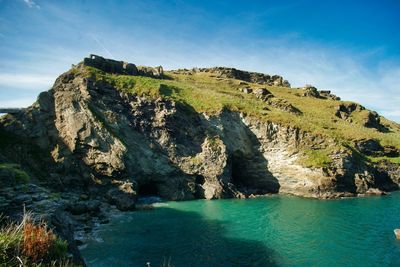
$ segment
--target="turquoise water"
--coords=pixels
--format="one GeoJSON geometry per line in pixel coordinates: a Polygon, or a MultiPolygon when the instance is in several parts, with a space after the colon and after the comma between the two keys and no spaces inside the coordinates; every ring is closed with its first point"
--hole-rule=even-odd
{"type": "Polygon", "coordinates": [[[400,228],[400,193],[395,193],[389,196],[325,201],[281,196],[258,199],[237,200],[239,199],[209,201],[201,200],[182,202],[167,202],[164,206],[151,210],[127,213],[112,220],[110,224],[102,225],[98,233],[103,242],[91,241],[82,252],[89,266],[146,266],[146,262],[151,262],[152,267],[159,266],[163,259],[170,260],[172,265],[178,267],[185,266],[400,266],[400,241],[396,240],[393,233],[393,228],[400,228]]]}

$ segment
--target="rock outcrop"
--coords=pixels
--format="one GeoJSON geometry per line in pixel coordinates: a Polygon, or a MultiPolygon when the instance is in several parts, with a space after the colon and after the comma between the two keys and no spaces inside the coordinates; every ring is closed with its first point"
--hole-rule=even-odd
{"type": "Polygon", "coordinates": [[[258,84],[264,84],[273,86],[290,87],[290,83],[282,77],[278,75],[270,75],[261,73],[253,72],[249,72],[233,68],[219,67],[215,67],[213,68],[196,68],[192,70],[195,72],[206,72],[211,74],[219,78],[231,78],[258,84]]]}
{"type": "Polygon", "coordinates": [[[362,121],[361,122],[362,126],[369,128],[374,128],[381,132],[386,132],[388,131],[387,127],[382,124],[381,123],[381,119],[378,113],[374,111],[367,110],[362,106],[356,103],[355,103],[349,102],[351,103],[342,103],[338,105],[336,109],[335,116],[339,118],[347,121],[351,123],[353,122],[353,121],[352,117],[353,113],[359,113],[363,112],[360,117],[362,117],[362,121]]]}
{"type": "Polygon", "coordinates": [[[302,88],[304,91],[303,96],[306,97],[310,97],[322,99],[329,99],[338,101],[340,98],[333,94],[328,90],[321,90],[319,91],[316,87],[307,84],[302,88]]]}
{"type": "Polygon", "coordinates": [[[311,85],[307,85],[304,87],[304,91],[303,96],[308,97],[320,98],[321,97],[319,92],[316,87],[315,87],[311,85]]]}
{"type": "MultiPolygon", "coordinates": [[[[155,100],[119,91],[112,84],[86,76],[82,70],[89,64],[114,73],[140,75],[140,71],[132,64],[124,64],[93,56],[92,61],[85,59],[84,63],[59,77],[50,91],[42,93],[35,104],[21,113],[4,117],[1,122],[2,131],[14,134],[30,143],[46,154],[47,166],[42,168],[51,175],[46,181],[54,187],[96,188],[104,193],[105,199],[123,210],[132,209],[137,195],[149,193],[158,195],[167,199],[179,200],[203,197],[210,198],[245,196],[248,191],[263,193],[280,192],[286,187],[278,177],[296,177],[310,185],[308,193],[291,191],[293,194],[313,196],[322,189],[319,181],[332,184],[328,187],[356,193],[353,189],[338,185],[339,181],[331,179],[335,175],[323,169],[311,169],[295,163],[302,154],[303,147],[321,146],[310,133],[271,122],[263,124],[243,114],[226,110],[212,116],[195,112],[187,104],[159,98],[155,100]],[[297,166],[298,171],[291,171],[291,165],[297,166]],[[279,165],[280,160],[285,168],[273,168],[279,165]]],[[[301,111],[283,99],[275,97],[265,88],[248,90],[271,107],[300,116],[301,111]]],[[[269,77],[225,68],[197,70],[214,72],[231,77],[258,82],[269,77]]],[[[337,116],[346,120],[353,112],[365,110],[361,105],[343,103],[338,106],[337,116]]],[[[343,169],[347,173],[349,167],[333,161],[331,170],[343,169]]],[[[358,143],[360,152],[370,150],[369,143],[358,143]]],[[[341,158],[351,159],[351,153],[340,152],[341,158]]],[[[322,143],[334,145],[335,141],[325,139],[322,143]]],[[[366,172],[368,168],[364,167],[354,172],[366,172]]],[[[21,164],[32,165],[20,160],[21,164]]]]}
{"type": "Polygon", "coordinates": [[[83,65],[96,68],[103,71],[116,74],[131,75],[138,75],[151,77],[156,78],[162,78],[164,74],[162,66],[155,67],[155,68],[143,66],[137,66],[134,64],[122,61],[118,61],[110,59],[106,59],[100,56],[91,54],[88,58],[84,58],[83,65]]]}
{"type": "MultiPolygon", "coordinates": [[[[317,196],[326,188],[326,192],[334,196],[336,191],[357,192],[353,188],[332,179],[338,172],[339,165],[330,169],[337,173],[328,173],[323,169],[312,169],[303,167],[295,161],[302,155],[302,147],[319,145],[313,136],[295,128],[289,128],[273,123],[261,124],[256,120],[234,112],[226,110],[217,115],[210,116],[193,112],[190,107],[184,104],[162,99],[153,100],[120,92],[111,85],[103,81],[98,81],[70,71],[59,77],[51,90],[40,95],[37,102],[20,115],[6,117],[2,119],[3,131],[12,132],[25,139],[31,140],[34,145],[47,152],[53,164],[49,165],[47,170],[51,178],[47,181],[55,187],[63,187],[96,188],[104,193],[104,198],[122,210],[132,209],[137,195],[149,193],[158,195],[166,199],[179,200],[198,198],[216,198],[245,196],[248,192],[262,194],[269,193],[284,192],[283,188],[290,188],[290,193],[298,195],[317,196]],[[188,129],[187,125],[197,125],[188,129]],[[131,185],[128,189],[125,185],[131,185]]],[[[291,113],[301,114],[301,112],[283,99],[273,97],[267,100],[267,104],[291,113]]],[[[266,89],[257,89],[254,94],[261,98],[272,94],[266,89]]],[[[356,109],[352,106],[340,111],[346,114],[356,109]]],[[[342,166],[343,173],[349,172],[349,166],[342,166]]],[[[351,159],[351,154],[342,157],[351,159]]],[[[324,144],[335,141],[324,140],[324,144]]],[[[365,166],[360,172],[368,171],[365,166]]]]}
{"type": "MultiPolygon", "coordinates": [[[[358,150],[348,149],[337,140],[287,124],[257,118],[239,111],[222,108],[219,112],[210,114],[197,112],[186,102],[174,101],[170,98],[144,96],[120,90],[106,80],[96,79],[85,72],[86,65],[108,72],[127,75],[142,75],[157,78],[163,78],[163,69],[139,68],[132,64],[95,57],[81,63],[59,77],[49,91],[41,93],[33,105],[19,113],[0,118],[0,135],[9,141],[0,143],[0,163],[9,161],[20,165],[31,177],[30,184],[40,184],[40,188],[32,189],[29,194],[20,190],[23,185],[8,181],[11,176],[8,171],[0,170],[0,200],[6,201],[7,205],[0,205],[0,211],[10,214],[24,203],[35,210],[39,210],[38,201],[52,215],[53,225],[59,226],[62,219],[68,221],[69,233],[84,230],[78,226],[105,222],[110,206],[115,206],[120,210],[131,210],[135,208],[137,198],[146,195],[156,195],[169,200],[186,200],[198,198],[214,199],[280,193],[319,198],[326,198],[372,194],[397,189],[400,182],[399,169],[395,165],[380,163],[376,165],[360,160],[360,153],[374,153],[392,149],[391,155],[397,155],[397,148],[385,148],[370,142],[360,142],[356,144],[358,150]],[[301,161],[309,151],[329,151],[327,164],[323,166],[309,166],[301,161]],[[56,210],[61,215],[53,215],[56,210]]],[[[241,71],[229,68],[197,69],[200,72],[210,72],[219,77],[238,79],[254,83],[282,86],[290,86],[281,77],[241,71]]],[[[245,93],[254,94],[254,100],[300,118],[303,112],[284,99],[276,97],[266,88],[252,88],[243,83],[246,87],[245,93]]],[[[352,112],[365,110],[361,105],[340,103],[335,116],[345,120],[350,119],[352,112]]]]}

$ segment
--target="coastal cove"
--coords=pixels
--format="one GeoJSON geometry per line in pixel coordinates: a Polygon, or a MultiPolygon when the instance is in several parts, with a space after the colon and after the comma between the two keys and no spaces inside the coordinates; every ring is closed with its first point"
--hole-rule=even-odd
{"type": "Polygon", "coordinates": [[[0,1],[0,41],[0,267],[377,267],[400,267],[400,37],[400,1],[273,1],[151,1],[26,0],[0,1]]]}
{"type": "Polygon", "coordinates": [[[182,266],[400,266],[400,242],[394,238],[393,229],[400,227],[400,192],[394,192],[388,196],[380,197],[354,198],[331,200],[321,200],[284,196],[273,196],[264,198],[248,199],[201,200],[158,203],[154,209],[121,213],[111,219],[109,224],[101,225],[96,234],[96,238],[90,240],[81,252],[89,266],[146,266],[146,262],[150,262],[152,266],[159,266],[163,261],[168,262],[177,267],[182,266]]]}

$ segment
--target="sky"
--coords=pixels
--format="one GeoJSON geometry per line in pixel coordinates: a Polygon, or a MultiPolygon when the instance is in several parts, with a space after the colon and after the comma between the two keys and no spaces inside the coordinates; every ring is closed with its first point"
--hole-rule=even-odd
{"type": "Polygon", "coordinates": [[[221,66],[232,67],[245,70],[281,75],[296,88],[310,83],[319,89],[330,90],[344,100],[354,101],[400,123],[400,0],[361,1],[341,0],[313,1],[309,0],[287,1],[234,1],[204,1],[180,0],[160,1],[112,0],[107,1],[72,0],[66,1],[44,0],[0,0],[0,107],[26,107],[33,103],[39,93],[50,88],[58,76],[90,54],[96,54],[141,65],[156,66],[161,65],[166,69],[221,66]]]}

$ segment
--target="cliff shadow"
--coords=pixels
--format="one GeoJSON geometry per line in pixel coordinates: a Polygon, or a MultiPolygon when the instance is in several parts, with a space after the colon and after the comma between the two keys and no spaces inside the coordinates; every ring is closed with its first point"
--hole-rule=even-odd
{"type": "Polygon", "coordinates": [[[229,163],[231,166],[231,171],[232,183],[236,185],[239,189],[245,193],[250,194],[278,193],[280,186],[278,179],[268,170],[268,162],[261,151],[262,151],[262,145],[258,138],[242,120],[239,113],[225,110],[220,114],[221,118],[220,121],[222,128],[219,134],[222,136],[223,140],[227,147],[229,155],[229,163]]]}
{"type": "Polygon", "coordinates": [[[146,262],[150,262],[152,266],[160,266],[165,261],[170,262],[171,266],[216,267],[243,267],[250,266],[255,267],[278,266],[277,260],[278,256],[277,252],[270,248],[264,243],[259,241],[242,239],[229,236],[226,228],[227,222],[207,218],[197,213],[190,211],[184,211],[168,208],[158,208],[150,211],[132,213],[129,217],[119,224],[114,224],[111,229],[104,231],[102,237],[104,243],[94,243],[92,248],[90,243],[88,250],[83,252],[90,266],[92,260],[101,266],[146,266],[146,262]]]}

